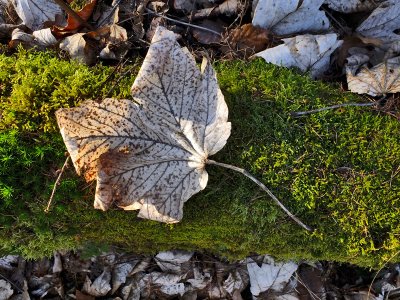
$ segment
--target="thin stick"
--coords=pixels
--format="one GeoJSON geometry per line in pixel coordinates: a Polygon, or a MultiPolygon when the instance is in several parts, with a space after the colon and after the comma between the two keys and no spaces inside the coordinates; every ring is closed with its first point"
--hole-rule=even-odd
{"type": "Polygon", "coordinates": [[[281,207],[290,218],[291,218],[302,227],[308,231],[312,231],[312,229],[303,223],[287,209],[266,186],[247,171],[241,168],[227,164],[221,163],[211,160],[207,160],[206,163],[211,165],[215,165],[230,169],[238,172],[244,175],[250,179],[258,185],[274,200],[277,205],[281,207]]]}
{"type": "Polygon", "coordinates": [[[377,105],[379,101],[375,102],[361,103],[347,103],[339,104],[331,106],[321,108],[307,111],[296,112],[292,112],[291,115],[291,116],[295,117],[299,117],[301,116],[319,112],[342,107],[353,106],[365,107],[366,106],[372,106],[377,105]]]}
{"type": "Polygon", "coordinates": [[[84,20],[66,3],[62,0],[53,0],[62,8],[81,25],[85,26],[86,27],[90,30],[94,30],[94,27],[92,26],[84,20]]]}
{"type": "Polygon", "coordinates": [[[57,178],[52,191],[50,198],[48,202],[48,204],[44,212],[48,213],[50,209],[51,203],[55,194],[55,192],[56,190],[62,175],[69,161],[70,157],[71,156],[68,156],[64,163],[64,164],[57,178]]]}
{"type": "MultiPolygon", "coordinates": [[[[219,36],[221,36],[221,33],[219,33],[213,30],[203,27],[185,22],[173,19],[163,15],[157,13],[147,8],[146,7],[146,11],[149,13],[154,15],[165,19],[173,22],[191,27],[205,31],[206,31],[210,32],[219,36]]],[[[126,21],[125,19],[124,21],[126,21]]]]}

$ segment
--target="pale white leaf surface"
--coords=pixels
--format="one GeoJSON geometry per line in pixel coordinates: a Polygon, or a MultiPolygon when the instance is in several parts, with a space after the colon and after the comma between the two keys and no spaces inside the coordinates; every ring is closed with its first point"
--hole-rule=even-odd
{"type": "Polygon", "coordinates": [[[6,300],[10,298],[13,294],[14,293],[10,283],[2,279],[0,279],[0,299],[2,299],[6,300]]]}
{"type": "Polygon", "coordinates": [[[142,294],[146,289],[150,289],[150,291],[154,289],[158,289],[164,294],[169,296],[173,296],[182,295],[184,292],[184,284],[180,282],[183,276],[181,275],[172,274],[158,272],[154,272],[145,275],[139,282],[139,284],[142,294]]]}
{"type": "Polygon", "coordinates": [[[336,11],[344,13],[351,13],[358,12],[371,11],[378,7],[380,3],[384,2],[386,0],[325,0],[324,4],[327,4],[329,8],[336,11]]]}
{"type": "Polygon", "coordinates": [[[167,251],[158,253],[155,257],[155,260],[157,264],[161,269],[164,272],[179,274],[182,270],[182,264],[189,262],[189,261],[192,257],[194,253],[192,252],[183,251],[179,250],[174,250],[176,251],[167,251]]]}
{"type": "Polygon", "coordinates": [[[47,21],[55,21],[56,15],[62,15],[63,13],[62,9],[52,0],[13,0],[14,7],[18,15],[25,25],[33,31],[38,30],[43,28],[43,23],[47,21]]]}
{"type": "Polygon", "coordinates": [[[188,50],[179,46],[174,33],[158,26],[147,55],[132,88],[132,92],[135,102],[127,100],[106,99],[99,103],[90,100],[77,108],[58,110],[57,117],[60,130],[77,172],[84,175],[88,181],[98,179],[94,207],[105,210],[114,202],[119,206],[128,210],[140,209],[139,217],[170,223],[177,222],[182,218],[183,203],[196,193],[205,188],[208,178],[205,165],[208,156],[214,154],[224,146],[230,134],[231,124],[227,122],[228,109],[218,85],[214,71],[209,63],[204,62],[200,71],[188,50]]]}
{"type": "Polygon", "coordinates": [[[19,256],[15,255],[8,255],[6,256],[0,257],[0,267],[1,269],[9,271],[13,269],[14,267],[12,266],[18,264],[19,256]]]}
{"type": "Polygon", "coordinates": [[[330,27],[330,23],[324,12],[320,10],[321,5],[323,4],[324,0],[303,0],[305,1],[293,0],[284,1],[278,0],[259,0],[255,9],[252,24],[270,30],[274,33],[280,35],[286,35],[298,33],[306,33],[326,31],[330,27]]]}
{"type": "Polygon", "coordinates": [[[397,30],[400,30],[400,1],[394,0],[390,0],[382,3],[379,7],[375,9],[372,13],[356,30],[360,34],[365,37],[369,37],[379,39],[389,47],[392,42],[400,40],[400,35],[397,30]]]}
{"type": "Polygon", "coordinates": [[[49,28],[45,28],[47,29],[43,29],[35,31],[32,34],[37,42],[41,45],[44,46],[50,46],[54,45],[59,42],[57,40],[51,32],[51,29],[49,28]]]}
{"type": "Polygon", "coordinates": [[[59,47],[63,50],[68,52],[71,58],[85,64],[90,64],[94,62],[96,58],[96,55],[88,45],[84,37],[86,33],[77,33],[73,35],[65,38],[61,42],[59,47]]]}
{"type": "Polygon", "coordinates": [[[82,291],[87,294],[97,297],[101,297],[106,295],[111,289],[110,281],[111,279],[111,275],[109,271],[105,270],[100,276],[95,279],[92,283],[89,277],[87,276],[83,286],[82,291]]]}
{"type": "Polygon", "coordinates": [[[301,35],[291,38],[283,39],[284,44],[271,48],[265,50],[255,55],[263,58],[268,62],[281,66],[288,67],[298,67],[302,72],[310,71],[312,77],[317,78],[322,76],[325,71],[329,68],[330,62],[330,56],[336,48],[337,48],[342,44],[342,40],[337,40],[337,35],[332,33],[333,34],[319,35],[301,35]]]}
{"type": "Polygon", "coordinates": [[[350,91],[361,94],[367,94],[372,96],[385,95],[388,93],[395,93],[400,92],[400,57],[396,57],[388,59],[382,63],[376,65],[370,68],[365,64],[368,60],[368,56],[361,54],[351,56],[347,59],[346,72],[348,87],[350,91]]]}
{"type": "Polygon", "coordinates": [[[128,275],[130,274],[137,263],[137,261],[135,262],[131,262],[121,263],[114,266],[112,273],[112,289],[111,294],[114,294],[118,289],[121,285],[125,283],[128,275]]]}
{"type": "Polygon", "coordinates": [[[224,281],[222,286],[225,291],[230,295],[233,296],[236,290],[240,292],[244,290],[247,286],[249,282],[249,278],[248,273],[241,269],[237,269],[237,270],[230,272],[228,278],[224,281]]]}
{"type": "Polygon", "coordinates": [[[273,258],[266,255],[263,260],[261,267],[253,260],[250,257],[248,260],[247,267],[250,279],[250,288],[251,292],[254,296],[258,296],[261,293],[271,289],[278,292],[282,290],[286,285],[289,281],[293,274],[297,269],[298,265],[292,262],[282,263],[278,263],[274,262],[273,258]]]}

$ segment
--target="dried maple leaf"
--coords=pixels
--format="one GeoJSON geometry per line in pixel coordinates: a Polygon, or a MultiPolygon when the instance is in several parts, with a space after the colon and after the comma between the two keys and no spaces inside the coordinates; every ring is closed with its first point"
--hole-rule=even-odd
{"type": "Polygon", "coordinates": [[[150,48],[131,90],[135,102],[128,100],[105,99],[101,103],[87,101],[77,108],[58,110],[56,114],[61,133],[78,174],[84,174],[87,181],[97,179],[95,207],[105,210],[113,203],[127,210],[140,209],[139,217],[170,223],[178,222],[182,217],[183,203],[196,193],[205,188],[209,175],[205,169],[206,164],[213,164],[237,171],[250,178],[265,190],[285,212],[306,229],[311,230],[290,213],[263,184],[244,170],[233,166],[209,160],[208,157],[219,151],[225,144],[230,134],[231,124],[228,120],[228,109],[217,83],[215,72],[208,62],[204,60],[200,71],[197,67],[194,59],[187,49],[179,46],[174,33],[158,26],[150,48]]]}
{"type": "Polygon", "coordinates": [[[376,65],[369,69],[366,64],[369,60],[368,56],[364,54],[357,54],[351,56],[347,59],[346,72],[347,81],[349,90],[356,93],[363,94],[365,93],[372,96],[385,95],[388,93],[395,93],[400,92],[400,56],[388,59],[382,63],[376,65]]]}
{"type": "Polygon", "coordinates": [[[218,87],[214,71],[208,63],[203,64],[202,71],[198,70],[194,60],[186,49],[180,48],[173,33],[159,27],[153,39],[150,49],[132,89],[132,94],[139,105],[129,100],[106,99],[99,104],[90,100],[78,108],[58,110],[57,115],[58,123],[75,166],[79,173],[84,173],[87,180],[91,180],[97,177],[97,189],[95,203],[96,208],[107,209],[113,201],[125,209],[140,209],[139,216],[165,222],[178,222],[182,217],[183,203],[207,185],[208,175],[204,167],[207,157],[219,151],[225,144],[230,134],[231,123],[227,122],[228,110],[221,92],[218,87]]]}

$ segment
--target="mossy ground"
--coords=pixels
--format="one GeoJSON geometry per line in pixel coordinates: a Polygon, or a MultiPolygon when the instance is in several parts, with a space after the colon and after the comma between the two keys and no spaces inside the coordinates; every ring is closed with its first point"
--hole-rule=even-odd
{"type": "Polygon", "coordinates": [[[106,80],[112,72],[112,68],[101,66],[91,68],[72,62],[61,61],[52,54],[21,51],[13,56],[0,55],[0,109],[2,116],[0,127],[0,248],[2,253],[18,253],[30,258],[51,255],[54,249],[72,249],[84,246],[89,249],[111,245],[135,252],[152,253],[167,249],[195,249],[235,259],[254,253],[269,253],[281,259],[329,260],[353,263],[365,267],[379,267],[400,249],[400,138],[399,134],[400,124],[396,119],[368,108],[350,107],[318,113],[299,118],[291,117],[290,112],[312,109],[340,103],[367,101],[357,96],[290,71],[267,64],[259,60],[250,63],[240,62],[216,62],[215,66],[221,88],[229,107],[232,134],[226,146],[212,159],[245,168],[265,183],[289,210],[314,229],[313,233],[306,232],[283,213],[264,192],[242,175],[213,166],[208,167],[210,178],[207,188],[188,201],[184,207],[184,217],[181,223],[170,225],[138,219],[134,212],[125,212],[115,208],[105,213],[92,208],[94,183],[88,184],[76,175],[72,167],[67,170],[57,191],[51,211],[47,215],[44,211],[57,175],[56,170],[61,167],[65,159],[65,148],[55,123],[54,112],[57,108],[77,105],[86,98],[100,99],[107,96],[129,97],[129,89],[140,64],[133,67],[133,75],[124,77],[113,90],[112,95],[107,95],[116,80],[106,80]]]}

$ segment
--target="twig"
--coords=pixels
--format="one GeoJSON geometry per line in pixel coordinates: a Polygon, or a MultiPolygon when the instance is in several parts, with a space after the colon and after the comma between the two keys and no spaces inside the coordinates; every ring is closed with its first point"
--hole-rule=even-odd
{"type": "Polygon", "coordinates": [[[62,0],[53,0],[62,8],[72,17],[81,25],[86,27],[90,30],[94,30],[94,27],[92,26],[84,20],[66,3],[62,0]]]}
{"type": "MultiPolygon", "coordinates": [[[[165,19],[173,22],[191,27],[205,31],[207,31],[215,34],[221,36],[221,33],[219,33],[213,30],[203,27],[185,22],[173,19],[163,15],[157,13],[147,8],[146,7],[146,11],[149,13],[154,15],[165,19]]],[[[126,21],[125,19],[124,21],[126,21]]]]}
{"type": "Polygon", "coordinates": [[[69,161],[70,157],[71,156],[68,156],[64,163],[64,164],[57,178],[52,191],[50,198],[48,202],[48,204],[44,212],[48,213],[50,209],[51,203],[55,194],[55,192],[56,190],[62,175],[69,161]]]}
{"type": "Polygon", "coordinates": [[[241,168],[227,164],[221,163],[211,160],[207,160],[206,163],[211,165],[215,165],[230,169],[238,172],[244,175],[250,179],[258,185],[274,200],[277,205],[281,207],[290,218],[291,218],[302,227],[308,231],[312,231],[312,229],[303,223],[287,209],[266,186],[247,171],[241,168]]]}
{"type": "Polygon", "coordinates": [[[291,115],[291,116],[295,117],[299,117],[301,116],[319,112],[342,107],[353,106],[357,106],[362,107],[378,105],[379,101],[376,102],[360,103],[347,103],[339,104],[331,106],[321,108],[307,111],[296,112],[292,112],[291,115]]]}

